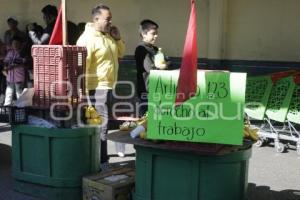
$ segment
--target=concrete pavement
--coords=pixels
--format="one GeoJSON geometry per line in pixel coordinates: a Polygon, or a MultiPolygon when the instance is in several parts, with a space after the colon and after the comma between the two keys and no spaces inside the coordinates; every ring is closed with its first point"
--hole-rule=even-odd
{"type": "MultiPolygon", "coordinates": [[[[266,147],[253,147],[253,152],[251,160],[250,158],[249,175],[248,200],[300,200],[300,155],[297,154],[295,150],[290,150],[284,154],[276,153],[274,148],[270,146],[266,147]]],[[[0,168],[0,200],[42,200],[12,191],[12,180],[10,174],[10,166],[4,167],[4,162],[9,162],[11,150],[11,132],[9,126],[0,123],[0,153],[0,161],[2,161],[0,168]],[[7,161],[3,161],[5,157],[7,161]]],[[[134,157],[129,157],[121,158],[116,156],[115,147],[114,143],[110,142],[108,144],[108,153],[115,157],[111,157],[110,162],[116,162],[134,159],[134,157]]],[[[126,154],[130,154],[134,153],[133,145],[126,145],[126,154]]]]}

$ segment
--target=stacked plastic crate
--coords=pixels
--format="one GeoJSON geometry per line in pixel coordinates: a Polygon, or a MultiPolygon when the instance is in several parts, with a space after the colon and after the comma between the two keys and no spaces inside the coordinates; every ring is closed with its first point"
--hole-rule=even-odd
{"type": "Polygon", "coordinates": [[[19,108],[15,106],[0,106],[0,122],[2,123],[19,124],[26,123],[28,119],[28,108],[19,108]]]}
{"type": "Polygon", "coordinates": [[[54,112],[57,117],[62,119],[74,116],[75,115],[69,113],[77,112],[79,105],[83,102],[82,93],[85,89],[84,84],[84,78],[83,73],[85,69],[85,61],[87,52],[85,47],[74,46],[68,45],[64,46],[60,45],[35,45],[32,47],[32,51],[34,74],[34,86],[35,92],[33,102],[33,108],[54,112]]]}

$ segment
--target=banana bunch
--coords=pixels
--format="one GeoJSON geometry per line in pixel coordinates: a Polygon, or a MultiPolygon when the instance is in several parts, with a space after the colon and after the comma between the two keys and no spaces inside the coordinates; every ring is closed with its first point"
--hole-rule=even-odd
{"type": "Polygon", "coordinates": [[[88,106],[85,110],[85,116],[87,120],[87,124],[92,125],[98,125],[102,123],[102,119],[101,118],[94,107],[92,106],[88,106]]]}
{"type": "Polygon", "coordinates": [[[138,125],[142,125],[146,130],[147,126],[147,116],[144,116],[138,120],[137,123],[138,125]]]}
{"type": "Polygon", "coordinates": [[[146,133],[147,129],[147,116],[143,116],[138,122],[138,124],[144,127],[145,131],[142,131],[139,136],[140,136],[141,139],[146,139],[147,137],[147,131],[146,133]]]}
{"type": "Polygon", "coordinates": [[[128,131],[134,129],[137,125],[137,123],[132,121],[127,121],[123,123],[119,126],[119,130],[122,131],[128,131]]]}
{"type": "Polygon", "coordinates": [[[144,123],[145,119],[147,118],[147,114],[145,115],[136,121],[127,121],[123,123],[119,126],[119,130],[122,131],[130,131],[134,129],[139,125],[143,123],[144,123]]]}
{"type": "Polygon", "coordinates": [[[253,141],[257,141],[259,138],[257,132],[260,130],[258,129],[252,129],[249,124],[245,124],[243,132],[244,134],[244,138],[247,138],[252,140],[253,141]]]}
{"type": "Polygon", "coordinates": [[[148,132],[144,131],[140,133],[140,138],[143,139],[147,139],[147,133],[148,132]]]}

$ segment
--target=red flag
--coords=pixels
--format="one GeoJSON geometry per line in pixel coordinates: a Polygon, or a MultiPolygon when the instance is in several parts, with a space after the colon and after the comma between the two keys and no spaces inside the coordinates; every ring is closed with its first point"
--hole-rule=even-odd
{"type": "Polygon", "coordinates": [[[180,71],[178,82],[177,89],[175,104],[178,105],[182,104],[183,102],[187,100],[191,97],[195,95],[197,88],[197,57],[198,53],[197,44],[197,28],[196,15],[195,0],[191,0],[191,10],[188,27],[185,42],[180,71]]]}
{"type": "Polygon", "coordinates": [[[49,45],[62,45],[63,36],[62,33],[63,32],[62,27],[62,5],[59,10],[58,16],[57,16],[54,28],[52,33],[51,36],[49,43],[49,45]]]}

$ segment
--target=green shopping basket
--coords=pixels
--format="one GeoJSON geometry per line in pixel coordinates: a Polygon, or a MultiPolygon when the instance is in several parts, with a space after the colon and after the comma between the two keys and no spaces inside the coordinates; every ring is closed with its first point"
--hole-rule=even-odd
{"type": "Polygon", "coordinates": [[[245,107],[245,111],[248,116],[257,120],[263,120],[264,118],[267,105],[268,101],[271,91],[273,83],[271,77],[272,76],[259,76],[255,77],[251,77],[247,78],[246,92],[245,107]]]}
{"type": "Polygon", "coordinates": [[[292,76],[288,76],[277,81],[273,86],[267,106],[266,112],[266,116],[270,119],[275,121],[282,122],[282,123],[286,121],[289,105],[290,105],[294,89],[296,85],[294,81],[294,77],[292,76]]]}
{"type": "MultiPolygon", "coordinates": [[[[265,126],[258,134],[260,139],[257,141],[256,146],[262,146],[263,142],[267,142],[271,139],[274,140],[274,144],[276,151],[281,153],[285,150],[286,146],[282,141],[291,141],[295,142],[299,139],[295,139],[294,134],[290,131],[285,130],[285,126],[275,126],[271,120],[278,122],[285,123],[287,119],[287,115],[289,110],[289,108],[292,102],[292,98],[294,91],[296,87],[295,78],[297,74],[296,72],[281,72],[283,73],[273,74],[270,76],[273,82],[273,84],[267,105],[265,116],[265,120],[269,126],[265,126]]],[[[300,150],[300,142],[299,144],[299,149],[297,145],[297,151],[300,150]]],[[[288,122],[289,127],[295,129],[288,122]]]]}
{"type": "Polygon", "coordinates": [[[294,81],[296,85],[294,89],[291,101],[288,112],[287,116],[287,120],[296,124],[300,124],[300,74],[298,74],[298,75],[294,77],[294,81]]]}
{"type": "Polygon", "coordinates": [[[290,71],[286,71],[273,73],[269,75],[253,77],[247,78],[245,109],[246,114],[251,118],[258,120],[262,120],[264,119],[267,106],[272,89],[273,85],[279,80],[282,78],[289,76],[296,73],[296,71],[292,70],[288,70],[290,71]]]}

